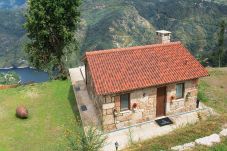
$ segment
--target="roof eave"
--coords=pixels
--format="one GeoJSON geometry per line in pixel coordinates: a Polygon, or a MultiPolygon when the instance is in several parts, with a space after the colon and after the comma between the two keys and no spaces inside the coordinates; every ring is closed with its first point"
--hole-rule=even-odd
{"type": "Polygon", "coordinates": [[[87,59],[86,52],[80,59],[80,61],[85,62],[87,59]]]}
{"type": "Polygon", "coordinates": [[[116,94],[125,93],[132,91],[143,89],[153,87],[158,87],[158,86],[170,84],[177,83],[190,80],[197,79],[205,77],[210,76],[209,74],[205,75],[198,77],[188,79],[176,81],[167,83],[152,85],[144,87],[131,89],[125,90],[114,92],[100,93],[99,94],[96,90],[96,94],[99,96],[103,96],[116,94]]]}

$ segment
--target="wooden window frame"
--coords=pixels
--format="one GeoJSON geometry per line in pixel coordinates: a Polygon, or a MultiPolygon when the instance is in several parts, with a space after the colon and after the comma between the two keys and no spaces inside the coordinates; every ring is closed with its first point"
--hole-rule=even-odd
{"type": "Polygon", "coordinates": [[[176,92],[177,90],[177,85],[182,85],[182,96],[181,97],[177,97],[176,95],[176,99],[180,99],[184,98],[185,90],[185,83],[177,83],[176,86],[176,92]]]}
{"type": "Polygon", "coordinates": [[[125,94],[120,94],[120,112],[131,110],[130,109],[131,102],[130,97],[130,93],[123,93],[125,94]],[[128,95],[128,109],[126,109],[122,110],[121,105],[121,96],[124,95],[128,95]]]}

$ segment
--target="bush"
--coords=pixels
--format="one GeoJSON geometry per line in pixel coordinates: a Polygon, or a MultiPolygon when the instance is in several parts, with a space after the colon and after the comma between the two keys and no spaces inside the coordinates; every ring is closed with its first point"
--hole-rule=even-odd
{"type": "Polygon", "coordinates": [[[106,138],[103,134],[103,133],[97,130],[96,128],[90,127],[87,132],[87,134],[86,136],[82,128],[79,128],[74,132],[67,131],[67,137],[69,141],[69,146],[70,150],[75,151],[96,151],[100,150],[103,146],[105,142],[106,138]]]}
{"type": "Polygon", "coordinates": [[[201,82],[199,86],[198,95],[198,99],[203,102],[207,102],[208,100],[207,96],[205,94],[206,89],[208,86],[206,83],[202,82],[201,82]]]}
{"type": "Polygon", "coordinates": [[[20,80],[20,78],[18,74],[14,72],[8,72],[6,73],[0,73],[0,85],[5,85],[18,84],[20,80]]]}

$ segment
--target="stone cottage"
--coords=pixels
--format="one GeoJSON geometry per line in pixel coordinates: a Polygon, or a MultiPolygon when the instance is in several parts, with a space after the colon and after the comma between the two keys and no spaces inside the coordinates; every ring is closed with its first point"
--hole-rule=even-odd
{"type": "Polygon", "coordinates": [[[181,42],[171,42],[170,39],[171,32],[163,30],[156,32],[158,44],[124,48],[87,52],[83,58],[85,66],[86,80],[86,84],[88,92],[92,100],[95,102],[104,131],[109,131],[152,120],[153,120],[159,117],[195,110],[197,106],[198,79],[201,77],[208,76],[208,73],[202,65],[195,59],[183,45],[181,42]]]}

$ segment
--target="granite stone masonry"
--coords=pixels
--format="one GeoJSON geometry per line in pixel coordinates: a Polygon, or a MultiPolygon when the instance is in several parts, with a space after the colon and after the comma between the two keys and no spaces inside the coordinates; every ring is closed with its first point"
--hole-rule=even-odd
{"type": "MultiPolygon", "coordinates": [[[[103,128],[105,131],[109,131],[126,127],[136,124],[156,119],[156,115],[157,93],[157,87],[150,87],[152,88],[147,88],[139,90],[135,90],[130,92],[130,110],[124,111],[120,111],[120,94],[108,95],[98,99],[101,105],[100,110],[102,112],[100,117],[102,122],[103,128]],[[136,108],[133,108],[133,104],[136,104],[136,108]]],[[[176,84],[171,84],[167,85],[166,108],[166,115],[170,115],[183,112],[191,111],[196,109],[197,91],[197,79],[193,79],[195,80],[184,81],[185,89],[184,97],[180,99],[175,99],[176,91],[176,84]]],[[[90,90],[91,93],[94,90],[90,90]]]]}

